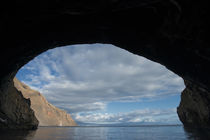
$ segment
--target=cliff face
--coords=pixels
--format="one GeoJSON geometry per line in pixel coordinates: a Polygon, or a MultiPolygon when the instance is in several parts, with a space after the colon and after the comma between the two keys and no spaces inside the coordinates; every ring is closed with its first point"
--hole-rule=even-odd
{"type": "Polygon", "coordinates": [[[38,121],[35,116],[34,113],[34,111],[30,108],[31,104],[30,105],[30,100],[24,98],[20,91],[17,90],[14,86],[13,82],[9,85],[7,90],[3,92],[0,89],[0,129],[36,129],[38,125],[38,121]]]}
{"type": "MultiPolygon", "coordinates": [[[[121,48],[159,63],[165,66],[170,70],[182,77],[186,81],[191,81],[191,87],[198,87],[207,91],[210,95],[210,77],[209,73],[210,69],[210,49],[209,28],[210,21],[208,12],[210,12],[209,4],[209,0],[197,1],[199,0],[100,0],[86,1],[48,0],[44,1],[39,0],[33,1],[23,0],[19,1],[15,0],[9,1],[4,0],[1,5],[1,14],[0,30],[1,35],[0,62],[1,69],[0,70],[0,112],[6,115],[5,118],[10,118],[4,105],[12,102],[9,97],[7,103],[5,100],[7,92],[17,71],[28,62],[41,53],[49,49],[61,46],[77,44],[98,43],[107,43],[115,45],[121,48]]],[[[190,106],[186,103],[190,101],[187,96],[188,88],[183,93],[181,106],[182,110],[179,114],[186,114],[184,110],[190,110],[190,106]]],[[[193,101],[192,110],[200,116],[200,110],[193,108],[200,105],[196,103],[204,102],[208,106],[209,102],[207,103],[203,95],[198,102],[193,101]]],[[[204,94],[202,90],[196,90],[196,93],[190,93],[194,95],[204,94]]],[[[193,118],[190,113],[185,120],[189,120],[193,118]]],[[[194,125],[197,126],[196,118],[194,125]]],[[[182,116],[180,119],[183,120],[182,116]]]]}
{"type": "Polygon", "coordinates": [[[39,93],[39,92],[32,89],[28,86],[21,82],[15,78],[14,79],[14,84],[18,91],[20,91],[26,99],[30,99],[31,103],[31,107],[33,111],[34,110],[36,118],[37,118],[39,122],[39,126],[75,126],[77,125],[73,119],[72,120],[71,116],[64,111],[54,106],[47,101],[44,97],[44,96],[39,93]]]}
{"type": "Polygon", "coordinates": [[[210,95],[206,90],[196,86],[191,83],[187,81],[185,81],[186,88],[184,90],[181,95],[181,101],[179,107],[177,108],[177,112],[180,119],[185,126],[207,127],[209,127],[210,125],[210,95]]]}

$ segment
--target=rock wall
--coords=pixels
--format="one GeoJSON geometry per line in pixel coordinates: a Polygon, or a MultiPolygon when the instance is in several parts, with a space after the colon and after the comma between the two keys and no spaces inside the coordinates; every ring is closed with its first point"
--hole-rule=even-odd
{"type": "Polygon", "coordinates": [[[34,112],[30,107],[31,105],[30,100],[24,98],[21,92],[17,90],[14,86],[14,85],[13,81],[10,86],[9,84],[8,87],[6,91],[0,91],[0,129],[36,129],[38,125],[38,121],[35,116],[34,113],[34,112]]]}
{"type": "Polygon", "coordinates": [[[188,81],[185,81],[186,88],[184,90],[181,95],[181,101],[179,107],[177,108],[177,112],[180,119],[185,126],[188,126],[193,127],[191,126],[198,127],[209,127],[210,125],[210,93],[204,89],[192,84],[188,81]]]}
{"type": "Polygon", "coordinates": [[[37,118],[39,122],[39,126],[77,126],[77,125],[73,119],[72,120],[71,116],[64,111],[54,106],[47,101],[41,93],[30,88],[30,87],[23,83],[18,80],[19,79],[14,78],[14,84],[18,91],[21,92],[26,99],[30,100],[32,110],[34,110],[36,118],[37,118]]]}
{"type": "MultiPolygon", "coordinates": [[[[138,55],[143,56],[151,60],[159,63],[165,66],[170,70],[182,77],[186,81],[190,81],[192,87],[203,89],[209,93],[210,91],[210,48],[209,29],[210,21],[209,14],[210,10],[209,5],[209,0],[204,0],[200,1],[194,0],[97,0],[87,1],[47,0],[13,0],[9,1],[3,1],[0,7],[0,14],[1,18],[0,27],[1,40],[0,57],[0,86],[1,114],[7,114],[4,105],[7,91],[11,88],[12,81],[17,71],[28,62],[39,54],[49,49],[66,45],[92,43],[110,43],[138,55]]],[[[193,102],[193,106],[182,105],[189,101],[188,97],[189,89],[185,89],[181,105],[182,111],[184,112],[195,106],[199,106],[202,101],[207,107],[206,99],[202,97],[199,102],[193,102]]],[[[192,113],[180,113],[185,115],[186,119],[180,118],[185,125],[187,118],[191,118],[192,113]]],[[[191,94],[196,95],[203,94],[202,90],[190,91],[191,94]]],[[[198,116],[198,119],[193,119],[195,126],[199,125],[196,120],[203,119],[198,116]]],[[[190,109],[196,114],[200,114],[199,109],[190,109]]],[[[9,98],[8,103],[12,102],[9,98]]]]}

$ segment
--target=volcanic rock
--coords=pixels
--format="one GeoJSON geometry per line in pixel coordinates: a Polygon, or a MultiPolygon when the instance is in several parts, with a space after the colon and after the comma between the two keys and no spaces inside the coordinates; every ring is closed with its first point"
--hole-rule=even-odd
{"type": "Polygon", "coordinates": [[[31,108],[31,103],[29,99],[25,99],[22,94],[21,91],[18,91],[15,86],[14,88],[14,84],[15,83],[11,82],[11,86],[10,84],[6,91],[3,91],[3,93],[0,89],[0,129],[36,129],[38,125],[38,121],[34,114],[34,112],[31,108]]]}
{"type": "Polygon", "coordinates": [[[209,127],[210,125],[210,95],[205,89],[198,87],[194,85],[188,81],[185,81],[186,88],[183,91],[181,95],[181,101],[179,107],[177,108],[177,112],[180,119],[185,126],[188,126],[193,127],[191,126],[198,127],[209,127]]]}
{"type": "MultiPolygon", "coordinates": [[[[191,87],[195,87],[196,90],[190,90],[186,89],[183,93],[181,106],[178,112],[184,125],[189,124],[187,120],[195,121],[192,125],[196,126],[204,123],[197,123],[197,119],[199,120],[203,118],[200,110],[194,108],[200,106],[201,102],[206,106],[210,105],[203,96],[199,98],[199,102],[192,101],[192,96],[187,97],[190,91],[193,96],[204,95],[203,91],[198,89],[204,89],[208,99],[210,92],[210,49],[209,28],[210,22],[209,14],[210,10],[209,5],[209,0],[204,0],[200,1],[194,0],[105,0],[79,1],[75,0],[71,1],[65,0],[34,0],[30,1],[26,0],[18,0],[4,1],[1,4],[1,10],[0,14],[1,18],[0,27],[1,38],[0,59],[0,114],[1,120],[12,118],[8,112],[14,112],[14,108],[7,108],[13,110],[7,111],[6,105],[16,101],[9,101],[17,99],[21,104],[27,100],[22,101],[22,97],[13,93],[8,93],[9,89],[13,89],[12,81],[19,69],[35,57],[46,50],[61,46],[78,44],[99,43],[103,43],[112,44],[133,53],[147,58],[163,65],[190,83],[191,87]],[[13,94],[15,98],[6,98],[13,94]],[[186,105],[191,99],[192,105],[186,105]]],[[[21,118],[20,115],[14,121],[13,125],[17,125],[21,118]]],[[[25,115],[22,111],[22,116],[26,116],[30,116],[31,113],[25,115]]],[[[28,122],[27,117],[26,120],[20,122],[28,122]]],[[[23,104],[23,109],[27,106],[23,104]]],[[[198,122],[207,122],[205,120],[198,122]]],[[[30,124],[34,124],[32,120],[30,124]]],[[[20,111],[21,106],[18,106],[20,111]]]]}
{"type": "Polygon", "coordinates": [[[49,103],[41,93],[37,91],[32,89],[28,86],[25,84],[21,82],[16,78],[14,78],[14,84],[18,91],[22,93],[25,98],[31,102],[31,107],[34,112],[35,112],[35,115],[39,122],[39,126],[75,126],[77,125],[73,119],[72,120],[71,116],[64,111],[56,107],[49,103]]]}

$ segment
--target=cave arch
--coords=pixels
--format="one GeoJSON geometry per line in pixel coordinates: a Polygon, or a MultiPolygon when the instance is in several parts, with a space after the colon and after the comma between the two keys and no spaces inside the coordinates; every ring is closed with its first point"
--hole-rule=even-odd
{"type": "MultiPolygon", "coordinates": [[[[83,45],[77,44],[77,45],[61,47],[49,50],[38,56],[19,70],[14,81],[14,85],[24,85],[15,87],[20,90],[25,97],[31,99],[31,107],[35,112],[40,124],[50,125],[52,118],[45,119],[48,115],[43,110],[47,111],[45,104],[39,102],[36,98],[41,97],[35,92],[31,92],[30,87],[36,89],[44,95],[47,101],[53,105],[74,114],[74,120],[80,122],[82,126],[86,123],[100,123],[100,121],[106,124],[112,120],[115,123],[128,123],[131,121],[159,121],[159,123],[167,123],[180,124],[180,122],[174,108],[178,107],[180,100],[180,94],[185,87],[182,79],[161,65],[139,56],[130,53],[124,50],[110,44],[87,44],[83,45]],[[145,119],[144,114],[126,118],[127,113],[134,111],[141,110],[146,112],[147,109],[155,112],[160,109],[160,118],[163,117],[161,120],[151,116],[145,119]],[[164,111],[170,111],[170,116],[164,118],[164,111]],[[118,116],[122,119],[115,118],[118,113],[123,114],[123,112],[127,112],[123,115],[118,116]],[[107,118],[103,120],[103,115],[107,114],[107,118]],[[25,83],[23,84],[17,84],[20,83],[17,79],[25,83]],[[175,117],[171,120],[169,119],[171,115],[175,117]],[[98,111],[102,111],[102,114],[97,114],[98,111]],[[111,114],[115,117],[109,118],[111,114]],[[40,112],[40,105],[43,109],[40,112]],[[163,120],[165,119],[170,120],[169,122],[163,120]],[[95,120],[90,118],[100,118],[95,120]],[[154,102],[150,100],[155,100],[154,102]],[[87,113],[92,111],[92,113],[87,113]],[[87,118],[85,119],[86,114],[87,118]]],[[[56,119],[52,122],[55,123],[56,119]]]]}
{"type": "Polygon", "coordinates": [[[166,66],[170,70],[182,77],[185,81],[187,89],[183,92],[190,93],[189,96],[182,96],[182,103],[184,103],[188,100],[196,107],[192,109],[191,105],[186,106],[182,104],[184,108],[181,112],[182,120],[186,125],[203,126],[210,126],[210,112],[208,108],[210,101],[209,93],[210,89],[210,81],[209,70],[210,58],[209,41],[206,35],[208,32],[208,15],[204,14],[209,12],[207,1],[201,2],[185,0],[171,0],[167,1],[159,0],[147,0],[143,1],[129,0],[111,0],[107,1],[105,0],[88,2],[76,1],[60,1],[54,0],[42,2],[36,1],[30,3],[25,0],[21,1],[3,4],[1,15],[3,19],[0,27],[2,36],[1,40],[0,63],[2,67],[0,75],[0,89],[1,107],[4,102],[4,97],[8,90],[12,85],[12,79],[21,67],[39,54],[51,48],[67,45],[77,44],[98,43],[96,42],[111,44],[118,46],[135,54],[140,55],[166,66]],[[194,100],[199,97],[198,101],[194,100]]]}

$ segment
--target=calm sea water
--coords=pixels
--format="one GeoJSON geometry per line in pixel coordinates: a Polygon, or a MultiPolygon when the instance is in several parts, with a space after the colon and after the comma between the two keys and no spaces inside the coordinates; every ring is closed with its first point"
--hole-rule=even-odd
{"type": "Polygon", "coordinates": [[[205,130],[205,131],[197,129],[187,129],[182,127],[184,126],[142,126],[138,127],[39,127],[37,130],[33,131],[0,131],[0,140],[210,140],[210,131],[205,130]]]}

